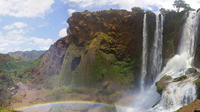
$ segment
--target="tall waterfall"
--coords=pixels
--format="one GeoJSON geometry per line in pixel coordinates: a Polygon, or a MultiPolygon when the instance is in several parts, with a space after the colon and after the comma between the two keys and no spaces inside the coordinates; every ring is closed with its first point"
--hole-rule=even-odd
{"type": "Polygon", "coordinates": [[[150,72],[152,73],[149,73],[153,76],[151,76],[152,82],[153,82],[158,74],[161,72],[162,64],[162,54],[163,50],[162,52],[163,42],[163,22],[164,18],[161,14],[160,17],[161,15],[161,20],[159,16],[160,15],[156,15],[156,27],[154,41],[153,48],[153,52],[152,52],[153,54],[151,58],[152,60],[152,64],[150,68],[150,72]]]}
{"type": "MultiPolygon", "coordinates": [[[[156,90],[156,86],[145,88],[148,85],[145,85],[145,78],[147,75],[147,37],[148,37],[147,33],[146,19],[146,15],[144,16],[143,31],[143,58],[142,67],[141,74],[142,72],[141,85],[142,89],[136,96],[132,105],[132,107],[125,111],[128,112],[143,112],[147,110],[153,106],[159,99],[160,95],[158,94],[156,90]]],[[[162,52],[163,34],[162,36],[163,30],[163,23],[164,17],[161,15],[156,15],[156,26],[154,40],[153,48],[152,52],[152,56],[150,57],[152,61],[152,65],[150,68],[154,73],[153,79],[160,71],[161,71],[162,61],[162,52]]],[[[155,80],[151,80],[153,81],[155,80]]]]}
{"type": "Polygon", "coordinates": [[[142,56],[142,60],[141,75],[141,79],[140,84],[142,92],[143,91],[145,86],[145,82],[144,84],[145,80],[145,79],[147,72],[147,27],[146,14],[144,14],[143,27],[143,47],[142,56]]]}
{"type": "MultiPolygon", "coordinates": [[[[161,15],[156,15],[156,26],[154,40],[152,51],[151,60],[150,72],[151,83],[153,83],[157,75],[161,72],[162,64],[162,56],[163,36],[163,25],[164,17],[161,15]]],[[[143,91],[146,85],[145,84],[145,80],[147,73],[147,36],[148,38],[147,31],[146,18],[146,14],[144,15],[143,32],[143,48],[142,61],[141,78],[141,82],[140,87],[141,85],[141,90],[143,91]]]]}
{"type": "MultiPolygon", "coordinates": [[[[198,27],[200,16],[200,14],[195,12],[190,12],[183,29],[182,37],[180,43],[177,55],[170,59],[164,69],[161,73],[157,78],[157,80],[158,80],[165,75],[169,75],[173,78],[179,77],[184,74],[186,70],[192,66],[192,61],[194,56],[195,46],[195,42],[197,35],[198,27]]],[[[171,112],[176,110],[181,107],[190,103],[196,99],[196,87],[194,83],[194,81],[197,79],[193,76],[188,76],[188,79],[180,82],[173,82],[169,84],[163,92],[162,95],[160,103],[154,108],[154,112],[171,112]]]]}

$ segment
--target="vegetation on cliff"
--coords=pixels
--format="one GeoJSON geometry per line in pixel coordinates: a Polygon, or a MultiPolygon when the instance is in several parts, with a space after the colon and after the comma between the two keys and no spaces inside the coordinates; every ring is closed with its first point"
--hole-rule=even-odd
{"type": "Polygon", "coordinates": [[[141,56],[142,42],[141,38],[142,36],[142,32],[143,16],[144,12],[140,11],[136,11],[130,12],[123,10],[110,10],[108,11],[92,12],[74,13],[70,19],[69,17],[68,24],[69,22],[68,36],[71,40],[66,52],[63,64],[61,71],[61,82],[66,85],[72,85],[76,87],[82,86],[85,87],[91,87],[104,88],[105,83],[108,86],[105,88],[116,89],[124,89],[133,88],[133,83],[136,83],[136,80],[138,77],[141,61],[141,56]]]}

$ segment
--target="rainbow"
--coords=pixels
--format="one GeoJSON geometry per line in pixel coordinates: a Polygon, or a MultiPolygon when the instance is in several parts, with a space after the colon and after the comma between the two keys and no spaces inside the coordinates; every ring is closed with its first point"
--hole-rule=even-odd
{"type": "Polygon", "coordinates": [[[26,109],[37,108],[38,107],[49,106],[59,104],[90,104],[99,105],[113,107],[114,106],[122,108],[128,108],[130,107],[123,106],[112,104],[101,103],[93,101],[54,101],[56,102],[52,102],[37,104],[31,105],[18,108],[14,109],[17,110],[21,110],[22,111],[26,109]]]}

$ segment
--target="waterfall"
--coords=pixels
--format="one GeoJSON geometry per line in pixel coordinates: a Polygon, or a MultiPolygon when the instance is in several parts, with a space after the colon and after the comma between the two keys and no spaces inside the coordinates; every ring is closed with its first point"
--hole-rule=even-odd
{"type": "MultiPolygon", "coordinates": [[[[197,35],[199,20],[199,13],[193,12],[189,12],[189,15],[184,26],[182,36],[178,50],[178,53],[174,57],[170,59],[161,73],[157,78],[157,80],[158,80],[165,75],[168,75],[174,78],[184,75],[185,71],[192,66],[193,57],[194,57],[195,46],[195,42],[197,35]]],[[[163,92],[162,95],[160,103],[153,109],[153,112],[171,112],[176,110],[183,106],[188,104],[195,100],[196,98],[196,87],[194,83],[196,79],[196,77],[192,76],[186,76],[189,77],[187,80],[179,82],[173,82],[169,84],[163,92]]]]}
{"type": "Polygon", "coordinates": [[[173,83],[173,79],[179,77],[183,75],[185,75],[186,70],[191,67],[195,52],[195,43],[197,39],[197,35],[199,22],[200,18],[200,13],[198,12],[189,12],[189,14],[184,25],[182,36],[178,47],[178,51],[176,55],[169,60],[166,65],[160,73],[158,72],[161,70],[162,64],[162,37],[161,33],[162,35],[163,26],[162,28],[163,22],[163,18],[161,15],[161,21],[159,26],[159,18],[157,15],[156,20],[156,24],[157,22],[156,28],[154,44],[153,55],[153,62],[152,67],[155,74],[153,75],[157,75],[154,80],[152,86],[151,86],[143,91],[139,92],[139,94],[136,94],[132,108],[126,109],[126,112],[160,112],[172,112],[178,110],[179,108],[192,102],[196,99],[196,89],[195,80],[197,79],[196,76],[192,75],[187,75],[187,79],[182,81],[174,82],[173,83]],[[173,78],[171,81],[163,91],[161,97],[157,94],[156,89],[155,83],[161,79],[161,78],[166,75],[170,76],[173,78]],[[157,102],[159,103],[153,107],[152,106],[157,102]]]}
{"type": "Polygon", "coordinates": [[[142,60],[141,75],[141,79],[140,84],[141,88],[139,88],[143,91],[145,86],[144,81],[145,83],[145,79],[147,72],[147,27],[146,14],[144,14],[143,27],[143,47],[142,56],[142,60]]]}
{"type": "MultiPolygon", "coordinates": [[[[132,105],[132,107],[125,111],[128,112],[140,112],[145,111],[152,107],[159,99],[160,95],[157,93],[155,85],[147,88],[145,84],[145,78],[147,75],[147,30],[146,26],[147,28],[145,21],[146,23],[146,15],[144,16],[143,31],[143,56],[141,74],[142,72],[141,83],[141,91],[135,95],[134,101],[132,105]]],[[[155,76],[161,71],[162,63],[162,53],[163,37],[162,32],[163,34],[163,23],[164,17],[161,15],[156,15],[156,26],[154,40],[152,54],[152,56],[150,57],[152,61],[152,64],[150,68],[153,72],[153,76],[152,76],[155,80],[155,76]]],[[[151,83],[153,83],[154,80],[153,79],[151,83]]]]}
{"type": "MultiPolygon", "coordinates": [[[[151,59],[150,59],[152,63],[151,62],[150,71],[151,72],[150,75],[151,75],[150,78],[151,79],[150,83],[153,83],[158,73],[159,74],[161,72],[162,64],[162,54],[163,38],[163,25],[164,17],[161,15],[156,15],[156,26],[154,40],[152,51],[151,59]]],[[[141,76],[141,84],[140,82],[141,90],[143,91],[146,85],[145,84],[145,80],[147,73],[147,41],[147,36],[148,38],[147,31],[146,18],[146,14],[144,15],[143,32],[143,44],[142,59],[141,76]]]]}
{"type": "Polygon", "coordinates": [[[160,19],[159,15],[156,15],[156,27],[154,41],[153,48],[153,52],[152,52],[153,54],[151,58],[152,62],[152,64],[150,68],[151,76],[152,82],[150,83],[154,82],[155,79],[157,75],[161,72],[162,66],[162,55],[163,39],[163,23],[164,17],[161,15],[160,14],[161,18],[160,19]]]}

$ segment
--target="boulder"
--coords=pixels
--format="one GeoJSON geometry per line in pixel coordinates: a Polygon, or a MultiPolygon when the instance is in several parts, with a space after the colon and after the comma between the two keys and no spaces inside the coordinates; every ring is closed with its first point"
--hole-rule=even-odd
{"type": "Polygon", "coordinates": [[[188,68],[186,72],[185,73],[185,74],[189,74],[196,73],[198,71],[194,68],[188,68]]]}
{"type": "Polygon", "coordinates": [[[162,92],[166,87],[170,81],[171,79],[172,81],[172,77],[167,75],[165,75],[165,76],[161,78],[157,83],[156,81],[157,91],[157,92],[161,94],[162,92]]]}

